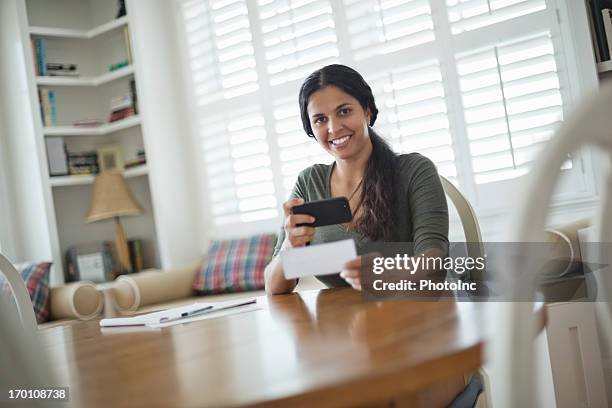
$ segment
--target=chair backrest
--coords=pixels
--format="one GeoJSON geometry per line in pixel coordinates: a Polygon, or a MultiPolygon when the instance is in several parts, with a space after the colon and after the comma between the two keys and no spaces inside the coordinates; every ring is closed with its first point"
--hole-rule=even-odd
{"type": "MultiPolygon", "coordinates": [[[[457,188],[457,187],[444,177],[440,176],[441,183],[446,194],[456,209],[460,219],[464,233],[467,245],[467,255],[472,258],[480,258],[485,259],[485,250],[477,217],[473,208],[467,199],[457,188]]],[[[484,281],[484,269],[477,271],[473,271],[468,278],[479,281],[484,281]]]]}
{"type": "MultiPolygon", "coordinates": [[[[595,146],[612,156],[612,146],[610,105],[612,101],[612,85],[603,83],[598,94],[584,99],[574,114],[566,120],[533,163],[533,167],[526,180],[528,184],[522,195],[517,197],[518,207],[510,216],[516,221],[509,237],[508,242],[542,242],[550,201],[560,174],[560,168],[569,155],[586,145],[595,146]]],[[[533,305],[529,302],[500,303],[496,312],[496,326],[492,345],[493,367],[492,377],[496,378],[499,407],[535,406],[535,378],[533,334],[534,330],[533,305]]],[[[594,303],[600,339],[612,339],[612,303],[608,302],[612,293],[612,275],[608,265],[603,270],[594,272],[598,279],[598,301],[594,303]]],[[[599,231],[599,242],[612,243],[612,170],[608,174],[600,196],[600,205],[596,225],[599,231]]],[[[524,282],[535,281],[537,268],[531,268],[529,253],[522,257],[513,256],[504,263],[502,273],[506,275],[517,275],[522,271],[521,279],[514,280],[515,293],[523,289],[524,282]]],[[[612,361],[612,345],[607,342],[602,343],[603,360],[612,361]]]]}
{"type": "MultiPolygon", "coordinates": [[[[0,368],[0,389],[4,394],[2,400],[8,397],[5,390],[29,388],[46,388],[58,386],[58,377],[38,336],[38,332],[32,333],[25,327],[13,311],[11,295],[0,290],[0,368]]],[[[71,402],[57,402],[41,399],[28,400],[27,406],[36,407],[60,407],[67,408],[73,406],[71,402]]]]}
{"type": "Polygon", "coordinates": [[[5,276],[11,290],[16,301],[17,307],[21,322],[25,329],[29,331],[36,331],[38,327],[30,297],[26,287],[19,273],[8,259],[4,255],[0,254],[0,272],[4,273],[5,276]]]}

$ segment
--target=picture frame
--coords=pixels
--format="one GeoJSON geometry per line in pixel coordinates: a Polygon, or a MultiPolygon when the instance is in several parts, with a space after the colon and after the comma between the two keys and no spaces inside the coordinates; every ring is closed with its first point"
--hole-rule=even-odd
{"type": "Polygon", "coordinates": [[[73,282],[83,280],[87,280],[98,283],[114,280],[115,261],[113,253],[113,244],[109,241],[81,244],[73,245],[67,249],[65,257],[65,264],[64,277],[66,282],[73,282]]]}
{"type": "Polygon", "coordinates": [[[122,146],[118,144],[109,144],[97,148],[98,160],[99,167],[101,172],[106,171],[124,171],[124,160],[123,155],[122,146]]]}

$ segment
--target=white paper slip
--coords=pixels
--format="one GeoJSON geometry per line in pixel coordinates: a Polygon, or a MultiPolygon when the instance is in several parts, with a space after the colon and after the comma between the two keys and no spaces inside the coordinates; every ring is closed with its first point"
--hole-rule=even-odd
{"type": "Polygon", "coordinates": [[[355,245],[353,239],[347,239],[345,240],[303,247],[288,249],[281,253],[281,261],[286,279],[292,279],[309,276],[318,275],[326,275],[340,272],[345,263],[357,257],[355,245]]]}
{"type": "Polygon", "coordinates": [[[224,302],[206,303],[195,303],[191,305],[178,307],[132,317],[113,318],[101,319],[100,326],[105,327],[128,326],[133,326],[156,325],[165,322],[177,321],[211,312],[254,303],[257,301],[253,298],[243,298],[224,302]]]}
{"type": "Polygon", "coordinates": [[[146,328],[152,330],[180,324],[184,324],[204,320],[213,319],[221,317],[243,313],[262,309],[262,306],[256,303],[250,303],[252,304],[247,304],[230,308],[216,310],[209,313],[172,321],[155,324],[147,324],[146,328]]]}

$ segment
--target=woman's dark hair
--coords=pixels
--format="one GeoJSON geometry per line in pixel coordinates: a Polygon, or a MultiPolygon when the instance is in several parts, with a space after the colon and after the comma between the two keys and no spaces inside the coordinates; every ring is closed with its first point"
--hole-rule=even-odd
{"type": "Polygon", "coordinates": [[[393,241],[397,238],[396,233],[397,169],[398,163],[397,155],[393,152],[385,140],[376,133],[372,128],[378,115],[378,111],[371,88],[357,71],[344,65],[335,64],[324,67],[310,74],[302,84],[299,95],[299,103],[303,127],[307,135],[314,138],[307,109],[310,96],[315,92],[328,86],[335,86],[356,99],[365,111],[370,111],[369,134],[373,149],[361,185],[361,205],[363,209],[363,216],[357,220],[356,229],[373,241],[393,241]]]}

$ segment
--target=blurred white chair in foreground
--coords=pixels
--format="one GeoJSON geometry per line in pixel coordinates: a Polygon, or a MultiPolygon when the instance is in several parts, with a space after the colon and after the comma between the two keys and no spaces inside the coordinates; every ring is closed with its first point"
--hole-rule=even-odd
{"type": "MultiPolygon", "coordinates": [[[[569,154],[586,145],[596,146],[612,156],[612,85],[602,86],[600,92],[586,99],[571,117],[567,119],[534,162],[534,166],[527,178],[528,185],[522,196],[518,197],[519,204],[512,216],[516,220],[515,229],[510,236],[509,242],[543,242],[549,203],[559,175],[559,169],[569,154]]],[[[493,366],[492,378],[495,378],[494,400],[497,407],[537,407],[535,396],[537,382],[534,373],[534,335],[535,325],[533,311],[533,303],[529,302],[498,303],[497,326],[492,344],[493,366]]],[[[604,364],[610,365],[612,353],[612,313],[610,301],[612,294],[612,272],[608,265],[594,273],[597,286],[597,301],[594,305],[604,364]]],[[[599,235],[599,243],[612,243],[612,171],[608,170],[603,187],[600,191],[600,203],[599,212],[594,224],[599,235]]],[[[523,271],[522,281],[515,280],[514,294],[531,287],[524,280],[535,280],[533,269],[529,268],[530,258],[519,259],[515,258],[507,260],[505,273],[508,277],[523,271]]],[[[606,400],[586,401],[587,406],[593,407],[604,406],[606,400]]],[[[602,260],[610,254],[600,253],[602,260]]]]}
{"type": "MultiPolygon", "coordinates": [[[[0,349],[0,390],[4,393],[0,397],[0,406],[57,407],[69,408],[73,405],[71,401],[59,402],[43,399],[32,399],[10,400],[8,390],[25,389],[46,389],[57,386],[56,376],[42,345],[39,341],[38,332],[34,332],[24,325],[23,314],[20,321],[14,312],[11,295],[5,292],[0,291],[0,349]]],[[[2,262],[7,262],[6,258],[2,258],[2,262]]],[[[3,269],[5,265],[1,265],[3,269]]]]}
{"type": "Polygon", "coordinates": [[[17,307],[21,322],[25,329],[32,332],[36,331],[38,327],[32,303],[27,289],[19,273],[8,259],[0,253],[0,273],[3,273],[6,278],[16,301],[17,307]]]}

